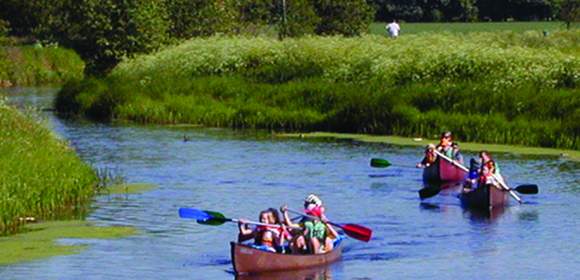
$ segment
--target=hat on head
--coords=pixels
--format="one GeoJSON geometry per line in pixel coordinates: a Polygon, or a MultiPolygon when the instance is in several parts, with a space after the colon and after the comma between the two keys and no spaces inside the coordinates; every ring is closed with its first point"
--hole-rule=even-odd
{"type": "Polygon", "coordinates": [[[307,196],[304,201],[306,203],[313,204],[317,206],[321,206],[322,205],[322,201],[318,196],[314,194],[311,194],[307,196]]]}

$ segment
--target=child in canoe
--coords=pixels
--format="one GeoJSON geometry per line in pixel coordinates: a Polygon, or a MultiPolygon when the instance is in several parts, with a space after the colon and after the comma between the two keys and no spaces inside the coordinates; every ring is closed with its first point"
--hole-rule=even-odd
{"type": "Polygon", "coordinates": [[[248,227],[247,220],[243,219],[239,219],[239,229],[238,242],[242,242],[254,238],[254,247],[266,251],[277,252],[277,248],[281,248],[285,240],[284,230],[283,226],[279,225],[279,219],[276,218],[277,214],[272,211],[272,209],[268,209],[260,212],[259,216],[259,220],[261,223],[273,225],[271,226],[257,226],[256,228],[252,229],[248,227]]]}
{"type": "Polygon", "coordinates": [[[481,166],[479,172],[479,185],[489,185],[489,184],[498,186],[496,185],[500,184],[498,180],[504,181],[499,171],[499,167],[495,161],[490,154],[486,151],[480,151],[480,158],[481,166]]]}
{"type": "Polygon", "coordinates": [[[293,244],[290,247],[299,250],[304,248],[296,248],[296,246],[305,243],[308,247],[310,253],[315,254],[319,254],[331,251],[333,248],[333,239],[339,236],[335,229],[331,225],[327,224],[327,219],[325,215],[325,209],[322,205],[322,201],[318,196],[311,194],[304,200],[304,210],[305,214],[312,217],[305,217],[301,220],[300,225],[297,225],[292,222],[288,215],[287,206],[283,206],[281,209],[284,216],[285,223],[290,227],[294,227],[298,226],[303,228],[304,235],[295,239],[293,244]]]}
{"type": "Polygon", "coordinates": [[[425,150],[425,154],[423,160],[419,163],[417,163],[416,167],[419,168],[425,168],[430,166],[434,163],[435,163],[437,156],[435,152],[436,148],[434,144],[430,144],[426,146],[425,150]]]}

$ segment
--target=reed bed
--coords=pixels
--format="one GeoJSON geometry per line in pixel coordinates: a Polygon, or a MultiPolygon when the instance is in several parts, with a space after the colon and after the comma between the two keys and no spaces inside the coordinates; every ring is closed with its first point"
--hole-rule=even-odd
{"type": "Polygon", "coordinates": [[[68,83],[58,95],[56,105],[58,112],[84,115],[99,120],[125,120],[143,123],[187,123],[221,126],[297,130],[315,130],[391,134],[405,136],[430,137],[444,129],[454,130],[464,140],[471,141],[578,149],[580,95],[578,87],[580,79],[579,30],[557,32],[548,38],[536,34],[507,32],[458,34],[422,34],[393,40],[376,36],[357,38],[327,37],[309,37],[280,41],[266,38],[218,37],[191,40],[154,54],[142,56],[122,63],[104,80],[89,79],[68,83]]]}
{"type": "Polygon", "coordinates": [[[79,217],[83,215],[93,194],[97,179],[95,172],[87,165],[82,162],[71,148],[63,141],[58,139],[44,126],[32,120],[0,100],[0,159],[0,236],[16,232],[25,223],[27,218],[42,219],[53,219],[65,217],[79,217]]]}

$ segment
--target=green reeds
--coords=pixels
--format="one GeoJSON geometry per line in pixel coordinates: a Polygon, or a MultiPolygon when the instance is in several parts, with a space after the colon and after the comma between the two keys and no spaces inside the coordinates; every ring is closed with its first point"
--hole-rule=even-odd
{"type": "Polygon", "coordinates": [[[29,219],[52,219],[66,217],[79,217],[85,213],[87,204],[93,195],[97,179],[92,169],[81,161],[70,147],[64,142],[56,138],[48,129],[26,117],[16,110],[7,106],[0,100],[0,159],[0,235],[16,232],[29,219]]]}

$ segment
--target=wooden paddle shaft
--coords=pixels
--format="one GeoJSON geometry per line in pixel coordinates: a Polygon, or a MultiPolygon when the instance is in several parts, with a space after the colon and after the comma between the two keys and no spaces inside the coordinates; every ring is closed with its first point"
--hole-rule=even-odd
{"type": "MultiPolygon", "coordinates": [[[[503,182],[503,179],[492,173],[493,178],[496,179],[502,188],[500,189],[502,189],[509,192],[512,197],[521,204],[522,202],[521,198],[510,188],[503,182]]],[[[456,166],[469,173],[469,169],[456,161],[448,157],[436,150],[435,149],[435,153],[451,163],[456,166]]]]}

